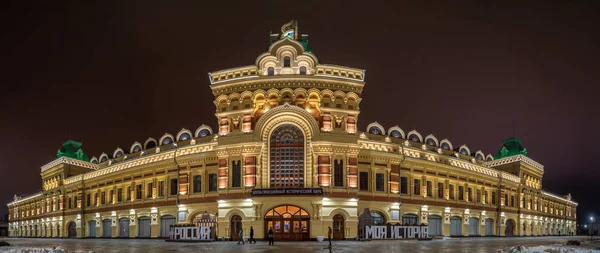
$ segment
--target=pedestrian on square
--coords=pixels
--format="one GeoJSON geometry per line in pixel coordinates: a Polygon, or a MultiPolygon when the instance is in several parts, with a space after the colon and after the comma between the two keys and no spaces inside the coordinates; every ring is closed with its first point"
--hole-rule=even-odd
{"type": "Polygon", "coordinates": [[[250,235],[249,242],[249,243],[253,244],[252,243],[256,244],[256,240],[254,238],[254,231],[252,225],[250,228],[249,237],[250,235]]]}
{"type": "Polygon", "coordinates": [[[329,246],[333,245],[331,244],[332,230],[330,226],[328,228],[328,236],[329,246]]]}
{"type": "Polygon", "coordinates": [[[244,229],[240,228],[239,233],[239,240],[237,244],[239,245],[241,241],[242,244],[246,244],[245,243],[243,239],[243,230],[244,229]]]}
{"type": "Polygon", "coordinates": [[[270,227],[268,231],[268,235],[269,245],[274,245],[274,232],[272,227],[270,227]]]}

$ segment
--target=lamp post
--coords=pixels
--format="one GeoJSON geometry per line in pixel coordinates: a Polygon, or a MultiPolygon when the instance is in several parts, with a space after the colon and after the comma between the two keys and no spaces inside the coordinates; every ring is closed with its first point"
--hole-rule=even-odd
{"type": "Polygon", "coordinates": [[[593,229],[594,217],[592,217],[594,216],[590,217],[590,222],[591,220],[590,227],[590,242],[594,241],[593,240],[593,235],[594,231],[593,229]]]}

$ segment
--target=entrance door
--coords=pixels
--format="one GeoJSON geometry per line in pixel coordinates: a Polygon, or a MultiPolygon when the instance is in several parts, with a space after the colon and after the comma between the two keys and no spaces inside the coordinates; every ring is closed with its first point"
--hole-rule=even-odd
{"type": "Polygon", "coordinates": [[[479,236],[479,219],[475,217],[470,217],[469,220],[469,235],[472,236],[479,236]]]}
{"type": "Polygon", "coordinates": [[[268,238],[268,232],[269,228],[272,228],[274,232],[274,240],[293,241],[310,240],[309,227],[310,218],[309,214],[305,210],[295,206],[287,205],[283,206],[275,207],[267,212],[265,216],[265,223],[264,238],[268,238]]]}
{"type": "Polygon", "coordinates": [[[428,216],[428,233],[430,237],[437,236],[442,236],[442,217],[433,215],[429,215],[431,216],[428,216]]]}
{"type": "Polygon", "coordinates": [[[236,241],[240,240],[239,235],[239,231],[242,227],[242,218],[238,215],[233,215],[231,219],[231,223],[230,226],[231,230],[230,232],[231,236],[231,240],[236,241]]]}
{"type": "Polygon", "coordinates": [[[485,220],[485,226],[486,236],[494,236],[494,220],[489,218],[485,220]]]}
{"type": "Polygon", "coordinates": [[[130,224],[129,218],[121,218],[119,221],[119,237],[124,238],[128,238],[129,236],[129,222],[130,224]]]}
{"type": "Polygon", "coordinates": [[[102,237],[108,238],[112,237],[112,228],[111,226],[112,224],[110,219],[106,219],[102,221],[102,237]]]}
{"type": "Polygon", "coordinates": [[[462,218],[457,216],[455,216],[450,218],[450,235],[453,236],[462,236],[462,218]]]}
{"type": "Polygon", "coordinates": [[[170,215],[166,215],[161,217],[161,223],[160,227],[161,231],[160,236],[165,238],[170,236],[169,231],[170,233],[170,227],[176,223],[175,218],[175,217],[170,215]]]}
{"type": "Polygon", "coordinates": [[[68,225],[68,237],[73,238],[77,236],[76,225],[74,222],[70,222],[68,225]]]}
{"type": "Polygon", "coordinates": [[[141,238],[149,238],[151,235],[151,222],[149,217],[140,217],[138,223],[138,237],[141,238]]]}
{"type": "Polygon", "coordinates": [[[92,220],[88,221],[88,237],[96,237],[96,222],[95,220],[92,220]]]}
{"type": "Polygon", "coordinates": [[[345,237],[344,234],[345,225],[344,220],[344,216],[340,214],[338,214],[333,217],[333,229],[332,227],[333,233],[333,239],[336,240],[344,240],[345,237]]]}
{"type": "Polygon", "coordinates": [[[506,221],[505,236],[514,236],[514,230],[515,222],[511,219],[510,219],[506,221]]]}

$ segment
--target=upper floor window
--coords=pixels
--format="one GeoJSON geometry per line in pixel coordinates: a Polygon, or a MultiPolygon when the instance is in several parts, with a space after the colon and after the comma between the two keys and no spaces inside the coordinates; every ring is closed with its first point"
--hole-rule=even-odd
{"type": "Polygon", "coordinates": [[[420,181],[419,179],[414,179],[414,184],[413,195],[419,195],[421,194],[421,190],[420,181]]]}
{"type": "Polygon", "coordinates": [[[301,76],[302,75],[306,75],[307,71],[307,68],[305,66],[301,66],[299,70],[301,76]]]}
{"type": "Polygon", "coordinates": [[[449,191],[449,199],[450,199],[454,200],[455,198],[454,185],[450,184],[448,187],[449,191]]]}
{"type": "Polygon", "coordinates": [[[269,67],[267,70],[268,77],[269,76],[274,76],[274,69],[273,67],[269,67]]]}
{"type": "Polygon", "coordinates": [[[232,182],[231,186],[234,187],[241,187],[241,161],[239,160],[235,161],[232,161],[232,182]]]}
{"type": "Polygon", "coordinates": [[[304,187],[304,136],[300,129],[292,125],[281,125],[274,130],[270,137],[270,187],[304,187]]]}
{"type": "Polygon", "coordinates": [[[431,197],[433,196],[432,193],[433,195],[432,190],[433,190],[432,187],[432,182],[430,181],[428,181],[426,182],[427,196],[431,197]]]}
{"type": "Polygon", "coordinates": [[[401,177],[400,184],[400,190],[401,194],[408,194],[408,178],[406,177],[401,177]]]}
{"type": "Polygon", "coordinates": [[[368,132],[372,134],[379,135],[383,134],[382,133],[382,131],[379,127],[373,126],[370,128],[369,128],[368,132]]]}
{"type": "Polygon", "coordinates": [[[438,198],[441,198],[439,199],[443,198],[444,184],[445,183],[439,182],[438,181],[438,185],[437,189],[438,193],[438,198]]]}
{"type": "Polygon", "coordinates": [[[171,179],[170,184],[170,195],[176,195],[178,192],[178,179],[174,178],[175,179],[171,179]]]}
{"type": "Polygon", "coordinates": [[[341,160],[335,160],[334,165],[334,186],[339,187],[343,187],[344,185],[344,176],[343,161],[341,160]]]}
{"type": "Polygon", "coordinates": [[[289,56],[285,56],[284,59],[284,67],[290,67],[291,63],[290,62],[290,58],[289,56]]]}
{"type": "Polygon", "coordinates": [[[213,174],[209,174],[209,192],[213,192],[217,191],[217,174],[211,173],[213,174]]]}
{"type": "Polygon", "coordinates": [[[193,178],[193,191],[194,193],[201,192],[201,175],[195,175],[193,178]]]}
{"type": "Polygon", "coordinates": [[[364,191],[368,191],[368,172],[360,172],[359,175],[359,190],[364,191]]]}
{"type": "Polygon", "coordinates": [[[464,200],[464,188],[463,186],[459,186],[458,189],[458,199],[460,200],[464,200]]]}
{"type": "Polygon", "coordinates": [[[384,174],[382,173],[376,173],[376,191],[384,191],[384,174]]]}

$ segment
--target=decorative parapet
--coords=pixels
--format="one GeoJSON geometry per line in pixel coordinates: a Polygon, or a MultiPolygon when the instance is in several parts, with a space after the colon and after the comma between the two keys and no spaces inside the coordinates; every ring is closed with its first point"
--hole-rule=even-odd
{"type": "Polygon", "coordinates": [[[515,183],[519,183],[520,182],[520,178],[517,176],[513,175],[509,173],[503,172],[501,172],[501,177],[504,179],[515,182],[515,183]]]}
{"type": "Polygon", "coordinates": [[[10,202],[6,205],[9,206],[26,201],[37,198],[38,197],[40,197],[44,194],[41,192],[27,196],[23,198],[17,198],[15,195],[15,200],[11,202],[10,202]]]}
{"type": "MultiPolygon", "coordinates": [[[[498,177],[499,175],[499,171],[481,166],[468,162],[467,162],[452,158],[448,158],[449,162],[452,166],[460,167],[469,170],[488,175],[494,177],[498,177]]],[[[519,182],[518,177],[514,176],[517,178],[517,182],[519,182]]]]}
{"type": "Polygon", "coordinates": [[[542,191],[541,193],[546,196],[552,197],[561,201],[563,201],[571,204],[578,205],[578,203],[568,199],[561,197],[558,196],[548,192],[542,191]]]}
{"type": "Polygon", "coordinates": [[[516,156],[512,156],[495,160],[487,162],[483,164],[488,167],[493,167],[511,163],[518,162],[523,162],[543,172],[544,170],[544,166],[530,158],[527,157],[523,155],[514,155],[516,156]]]}
{"type": "Polygon", "coordinates": [[[90,169],[97,170],[98,169],[98,165],[93,163],[75,159],[63,156],[41,167],[41,172],[43,172],[64,163],[64,164],[68,164],[82,167],[90,169]]]}
{"type": "Polygon", "coordinates": [[[209,76],[211,84],[212,85],[228,81],[232,81],[242,79],[259,77],[257,67],[253,65],[248,66],[223,70],[211,73],[209,73],[209,76]]]}
{"type": "Polygon", "coordinates": [[[378,151],[389,152],[394,152],[394,150],[393,146],[388,144],[371,141],[361,140],[359,141],[360,147],[360,149],[365,149],[378,151]]]}
{"type": "MultiPolygon", "coordinates": [[[[97,177],[115,172],[124,170],[130,168],[171,159],[174,157],[174,152],[166,152],[145,156],[116,164],[102,169],[91,172],[81,175],[75,176],[65,179],[64,186],[72,183],[79,182],[83,179],[86,180],[92,179],[97,177]]],[[[190,146],[177,149],[177,157],[199,153],[208,151],[212,151],[216,145],[216,143],[211,143],[200,145],[190,146]]]]}
{"type": "Polygon", "coordinates": [[[364,81],[365,75],[364,70],[357,69],[345,67],[332,65],[327,65],[321,64],[317,66],[316,76],[322,76],[338,78],[347,79],[347,80],[364,81]]]}

